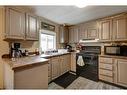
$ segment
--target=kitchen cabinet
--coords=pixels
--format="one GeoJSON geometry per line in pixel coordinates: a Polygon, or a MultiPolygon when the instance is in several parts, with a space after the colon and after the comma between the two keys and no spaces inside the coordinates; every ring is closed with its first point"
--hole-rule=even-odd
{"type": "Polygon", "coordinates": [[[113,18],[113,32],[112,30],[113,34],[113,36],[112,34],[113,38],[114,41],[127,40],[127,17],[124,13],[124,15],[121,15],[113,18]]]}
{"type": "Polygon", "coordinates": [[[115,83],[119,85],[121,85],[127,87],[127,73],[126,75],[127,69],[127,60],[125,59],[115,59],[115,83]]]}
{"type": "Polygon", "coordinates": [[[94,39],[98,38],[98,29],[97,24],[98,26],[97,21],[91,21],[93,22],[89,22],[85,24],[86,31],[87,39],[94,39]]]}
{"type": "Polygon", "coordinates": [[[89,22],[79,25],[78,24],[79,29],[78,36],[78,40],[85,39],[94,39],[99,37],[98,34],[99,36],[98,32],[99,34],[98,30],[98,26],[97,21],[91,21],[93,22],[89,22]]]}
{"type": "Polygon", "coordinates": [[[52,73],[51,70],[52,72],[51,65],[52,67],[51,61],[49,58],[48,67],[48,84],[51,80],[51,76],[52,78],[51,73],[52,73]]]}
{"type": "Polygon", "coordinates": [[[76,72],[76,53],[74,52],[75,53],[71,53],[71,71],[76,72]]]}
{"type": "Polygon", "coordinates": [[[52,68],[51,66],[52,71],[51,69],[52,73],[52,80],[58,77],[60,73],[60,64],[59,57],[53,57],[51,60],[52,68]]]}
{"type": "Polygon", "coordinates": [[[69,27],[69,43],[74,43],[74,38],[73,34],[74,32],[74,28],[73,27],[69,27]]]}
{"type": "Polygon", "coordinates": [[[26,13],[26,39],[29,40],[38,40],[39,34],[38,36],[39,32],[39,25],[37,16],[36,16],[32,14],[26,13]]]}
{"type": "Polygon", "coordinates": [[[68,54],[60,56],[60,65],[61,67],[60,66],[61,70],[61,75],[69,71],[70,69],[70,54],[68,54]]]}
{"type": "Polygon", "coordinates": [[[98,30],[95,28],[89,28],[88,27],[87,32],[88,39],[93,39],[98,38],[98,30]]]}
{"type": "Polygon", "coordinates": [[[105,81],[116,84],[117,85],[118,85],[122,86],[127,87],[127,75],[126,73],[127,69],[126,71],[127,65],[127,61],[126,57],[122,57],[122,58],[114,56],[100,56],[99,59],[99,79],[105,81]]]}
{"type": "Polygon", "coordinates": [[[74,34],[73,32],[74,40],[73,38],[74,42],[74,43],[78,43],[79,42],[78,37],[79,28],[76,26],[74,28],[74,34]]]}
{"type": "Polygon", "coordinates": [[[59,31],[60,29],[59,33],[60,35],[59,34],[60,43],[68,43],[69,38],[69,34],[68,31],[69,31],[67,26],[60,26],[60,27],[59,31]]]}
{"type": "Polygon", "coordinates": [[[78,39],[80,41],[82,39],[87,39],[87,32],[84,24],[80,25],[79,26],[78,39]]]}
{"type": "Polygon", "coordinates": [[[25,13],[22,12],[18,10],[10,8],[6,8],[6,28],[5,39],[24,39],[25,37],[25,13]]]}
{"type": "Polygon", "coordinates": [[[66,54],[68,55],[63,55],[64,59],[64,72],[66,72],[70,71],[70,57],[71,59],[70,54],[66,54]]]}
{"type": "Polygon", "coordinates": [[[64,57],[62,56],[60,56],[60,75],[64,74],[65,72],[64,68],[65,66],[64,61],[64,57]]]}
{"type": "Polygon", "coordinates": [[[79,30],[78,27],[72,26],[73,27],[69,27],[69,43],[76,43],[80,40],[78,38],[78,34],[79,30]]]}
{"type": "Polygon", "coordinates": [[[102,20],[98,23],[100,23],[99,27],[100,35],[100,40],[103,41],[111,41],[112,29],[112,20],[110,19],[106,19],[102,20]]]}
{"type": "Polygon", "coordinates": [[[113,83],[114,82],[114,78],[113,71],[114,73],[113,68],[114,64],[113,63],[113,58],[103,57],[99,57],[99,79],[102,80],[113,83]]]}
{"type": "Polygon", "coordinates": [[[51,75],[52,78],[50,79],[53,80],[61,75],[62,75],[67,72],[70,71],[70,54],[64,54],[66,55],[62,55],[55,57],[50,58],[51,62],[51,63],[50,67],[51,65],[50,69],[51,67],[51,73],[50,71],[51,75]]]}

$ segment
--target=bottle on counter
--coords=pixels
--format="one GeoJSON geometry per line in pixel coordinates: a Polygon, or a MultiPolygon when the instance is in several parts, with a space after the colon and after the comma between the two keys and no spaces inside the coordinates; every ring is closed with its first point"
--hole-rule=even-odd
{"type": "Polygon", "coordinates": [[[25,56],[28,56],[29,54],[28,50],[25,50],[25,56]]]}
{"type": "Polygon", "coordinates": [[[39,55],[39,49],[37,47],[35,50],[35,54],[38,55],[39,55]]]}

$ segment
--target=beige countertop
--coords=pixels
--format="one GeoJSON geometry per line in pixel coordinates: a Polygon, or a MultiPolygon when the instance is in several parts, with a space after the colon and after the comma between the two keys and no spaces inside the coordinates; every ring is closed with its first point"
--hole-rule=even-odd
{"type": "Polygon", "coordinates": [[[22,67],[30,66],[42,64],[48,63],[48,59],[42,58],[39,56],[29,56],[27,57],[15,58],[11,59],[13,58],[3,58],[3,60],[4,62],[9,64],[12,69],[16,69],[22,67]]]}
{"type": "Polygon", "coordinates": [[[103,57],[107,57],[118,58],[123,59],[127,59],[127,56],[122,56],[110,55],[106,55],[102,54],[98,56],[103,57]]]}
{"type": "Polygon", "coordinates": [[[49,59],[46,58],[56,57],[54,56],[59,56],[67,54],[70,54],[70,52],[65,52],[67,53],[56,53],[45,55],[47,54],[43,54],[36,56],[38,55],[31,55],[26,57],[16,58],[3,58],[3,60],[4,62],[9,64],[11,68],[15,70],[15,69],[23,67],[36,65],[48,63],[49,59]]]}

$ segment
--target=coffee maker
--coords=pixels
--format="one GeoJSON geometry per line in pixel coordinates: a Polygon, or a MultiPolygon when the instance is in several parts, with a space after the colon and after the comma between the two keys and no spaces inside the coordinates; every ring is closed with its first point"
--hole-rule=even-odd
{"type": "Polygon", "coordinates": [[[11,43],[10,54],[12,58],[15,58],[23,56],[22,55],[22,51],[20,49],[20,43],[11,43]]]}

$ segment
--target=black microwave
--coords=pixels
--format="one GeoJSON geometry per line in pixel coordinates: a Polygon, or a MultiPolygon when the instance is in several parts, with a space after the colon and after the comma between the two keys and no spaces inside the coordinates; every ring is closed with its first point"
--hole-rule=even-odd
{"type": "Polygon", "coordinates": [[[127,46],[104,46],[104,53],[107,55],[114,55],[123,56],[127,56],[127,46]]]}

